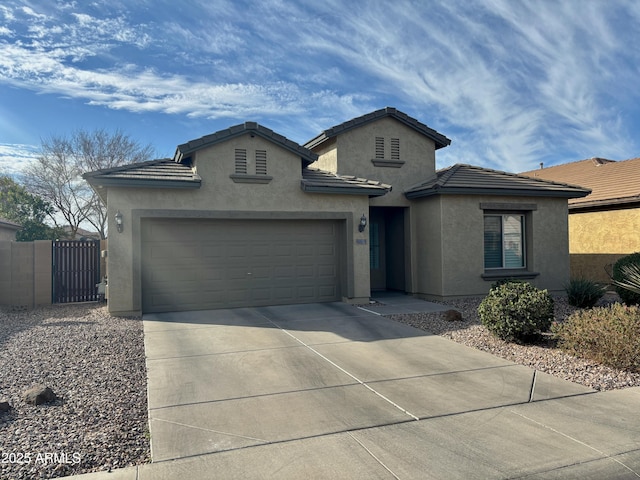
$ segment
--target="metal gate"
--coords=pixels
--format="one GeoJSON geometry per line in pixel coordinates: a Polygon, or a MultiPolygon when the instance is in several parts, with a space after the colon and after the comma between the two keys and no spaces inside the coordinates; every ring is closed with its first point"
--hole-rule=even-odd
{"type": "Polygon", "coordinates": [[[64,303],[98,301],[99,297],[97,285],[100,281],[100,240],[82,241],[57,240],[52,242],[52,303],[64,303]]]}

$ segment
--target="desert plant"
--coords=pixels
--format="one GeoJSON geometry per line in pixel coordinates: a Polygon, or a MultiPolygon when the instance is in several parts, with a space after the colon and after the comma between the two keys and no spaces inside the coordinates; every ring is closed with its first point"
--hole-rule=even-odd
{"type": "Polygon", "coordinates": [[[633,291],[628,288],[630,279],[627,276],[629,271],[636,270],[632,267],[640,268],[640,252],[636,252],[621,258],[613,265],[612,280],[617,292],[623,302],[628,305],[636,305],[640,304],[640,294],[633,291]]]}
{"type": "Polygon", "coordinates": [[[568,284],[565,285],[565,290],[567,294],[568,301],[570,305],[580,308],[592,308],[603,296],[606,292],[606,287],[598,284],[590,280],[582,278],[576,278],[570,280],[568,284]]]}
{"type": "Polygon", "coordinates": [[[488,330],[501,339],[511,341],[527,342],[537,338],[540,333],[548,330],[554,317],[554,304],[553,300],[546,290],[540,290],[528,283],[522,282],[507,282],[492,288],[489,293],[482,301],[478,309],[478,313],[482,323],[488,330]]]}
{"type": "Polygon", "coordinates": [[[624,281],[614,281],[614,285],[621,287],[629,291],[640,295],[640,266],[635,264],[629,264],[621,266],[621,271],[623,275],[624,281]]]}
{"type": "Polygon", "coordinates": [[[640,373],[640,308],[636,306],[627,306],[617,303],[603,307],[597,307],[590,310],[581,310],[575,312],[563,322],[554,325],[552,331],[558,342],[558,347],[570,354],[595,361],[616,368],[640,373]]]}

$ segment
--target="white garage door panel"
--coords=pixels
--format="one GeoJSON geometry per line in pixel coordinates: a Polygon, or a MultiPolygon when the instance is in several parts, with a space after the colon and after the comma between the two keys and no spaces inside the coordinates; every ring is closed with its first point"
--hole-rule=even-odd
{"type": "Polygon", "coordinates": [[[336,221],[230,220],[156,219],[145,219],[142,223],[142,299],[144,312],[206,309],[279,304],[335,301],[340,299],[339,277],[340,251],[338,247],[342,223],[336,221]]]}

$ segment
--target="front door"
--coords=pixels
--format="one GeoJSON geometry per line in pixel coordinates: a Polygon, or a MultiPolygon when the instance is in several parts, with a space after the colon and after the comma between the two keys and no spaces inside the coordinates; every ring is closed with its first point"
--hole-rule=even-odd
{"type": "Polygon", "coordinates": [[[407,248],[405,244],[406,233],[405,228],[405,217],[408,209],[401,207],[371,207],[370,212],[369,230],[370,234],[370,287],[372,291],[389,290],[405,291],[406,252],[407,248]]]}
{"type": "Polygon", "coordinates": [[[370,237],[370,284],[371,291],[387,290],[386,279],[386,258],[385,217],[383,209],[374,207],[370,209],[370,225],[369,229],[370,237]]]}

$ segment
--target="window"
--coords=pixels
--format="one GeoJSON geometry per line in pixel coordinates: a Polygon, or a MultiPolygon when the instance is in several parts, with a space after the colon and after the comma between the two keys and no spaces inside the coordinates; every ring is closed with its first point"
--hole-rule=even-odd
{"type": "Polygon", "coordinates": [[[235,174],[247,174],[247,154],[246,149],[235,149],[235,174]]]}
{"type": "Polygon", "coordinates": [[[514,269],[526,267],[525,258],[525,216],[522,214],[506,214],[500,215],[494,214],[484,215],[484,261],[485,269],[514,269]]]}

